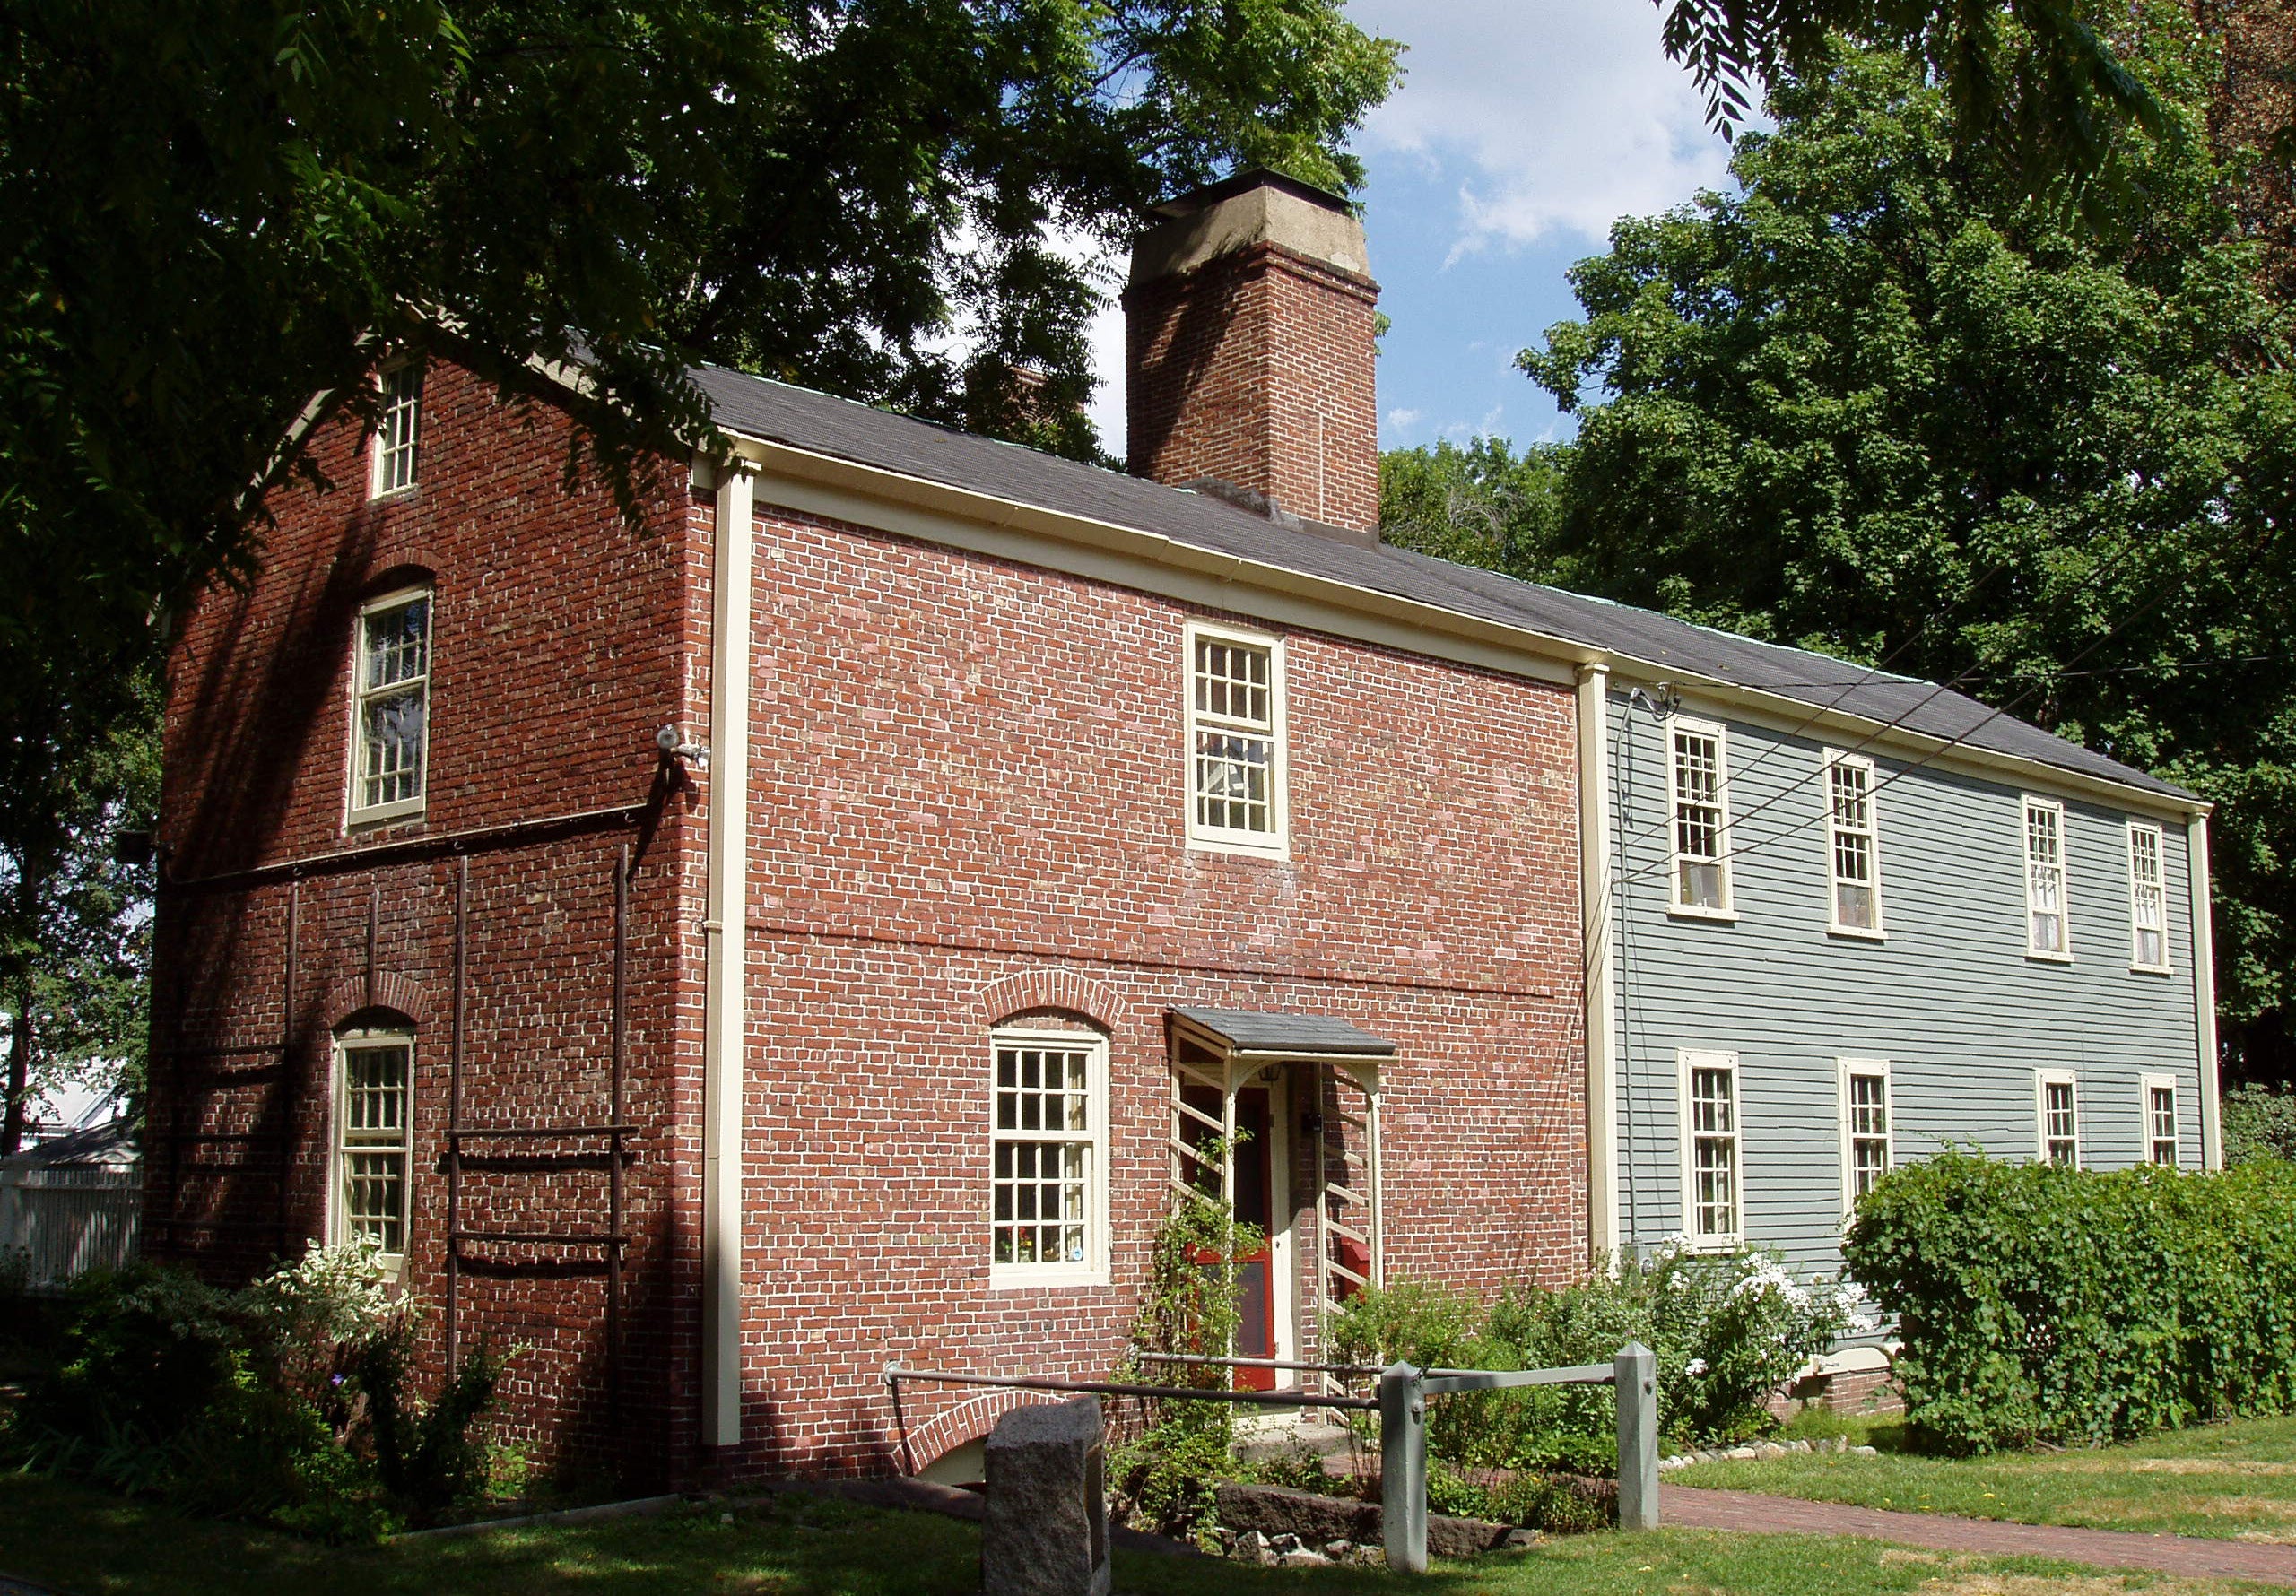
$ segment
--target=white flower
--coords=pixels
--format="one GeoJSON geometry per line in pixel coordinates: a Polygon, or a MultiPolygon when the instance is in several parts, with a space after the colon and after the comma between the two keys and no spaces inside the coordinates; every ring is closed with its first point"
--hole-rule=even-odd
{"type": "Polygon", "coordinates": [[[1685,1365],[1684,1371],[1685,1375],[1693,1377],[1704,1375],[1708,1371],[1709,1366],[1703,1357],[1693,1357],[1685,1365]]]}

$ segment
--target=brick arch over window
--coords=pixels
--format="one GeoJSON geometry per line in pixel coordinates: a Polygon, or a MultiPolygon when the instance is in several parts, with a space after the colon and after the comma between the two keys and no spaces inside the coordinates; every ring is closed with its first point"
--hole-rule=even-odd
{"type": "Polygon", "coordinates": [[[430,1004],[422,984],[407,976],[393,971],[377,971],[370,976],[349,976],[336,982],[329,988],[319,1013],[330,1032],[341,1029],[347,1021],[364,1011],[377,1009],[396,1011],[418,1028],[430,1023],[430,1004]]]}
{"type": "Polygon", "coordinates": [[[1089,1019],[1104,1030],[1113,1031],[1119,1004],[1114,993],[1103,984],[1077,971],[1059,967],[1025,970],[1001,977],[984,987],[976,1000],[982,1020],[991,1026],[1020,1013],[1050,1009],[1065,1011],[1089,1019]]]}
{"type": "Polygon", "coordinates": [[[1006,1388],[988,1391],[961,1401],[908,1433],[906,1455],[895,1461],[906,1471],[915,1472],[957,1448],[987,1435],[1003,1414],[1022,1406],[1056,1402],[1069,1399],[1058,1393],[1006,1388]]]}

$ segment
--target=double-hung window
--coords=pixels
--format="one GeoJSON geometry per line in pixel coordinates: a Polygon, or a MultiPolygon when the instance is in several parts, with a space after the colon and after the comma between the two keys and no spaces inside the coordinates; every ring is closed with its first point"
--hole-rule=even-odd
{"type": "Polygon", "coordinates": [[[2179,1164],[2179,1129],[2176,1083],[2172,1076],[2148,1074],[2140,1079],[2145,1132],[2145,1154],[2148,1163],[2174,1168],[2179,1164]]]}
{"type": "Polygon", "coordinates": [[[335,1106],[334,1231],[337,1242],[371,1241],[386,1257],[404,1255],[406,1239],[413,1036],[401,1031],[347,1035],[337,1043],[337,1085],[335,1106]]]}
{"type": "Polygon", "coordinates": [[[1684,1141],[1685,1227],[1693,1244],[1701,1246],[1735,1246],[1742,1235],[1741,1167],[1736,1056],[1727,1054],[1684,1051],[1680,1056],[1682,1106],[1684,1141]]]}
{"type": "Polygon", "coordinates": [[[1283,656],[1281,640],[1192,623],[1187,629],[1188,668],[1187,727],[1189,804],[1187,833],[1190,845],[1214,850],[1281,856],[1286,848],[1283,656]]]}
{"type": "Polygon", "coordinates": [[[1672,908],[1678,913],[1726,916],[1731,911],[1728,843],[1726,733],[1719,724],[1677,719],[1671,729],[1670,757],[1674,840],[1672,908]]]}
{"type": "Polygon", "coordinates": [[[2066,840],[2066,812],[2062,803],[2027,795],[2022,802],[2029,957],[2064,960],[2071,958],[2066,840]]]}
{"type": "Polygon", "coordinates": [[[1857,1203],[1890,1169],[1893,1164],[1888,1064],[1879,1060],[1843,1059],[1840,1067],[1840,1101],[1845,1216],[1853,1211],[1857,1203]]]}
{"type": "Polygon", "coordinates": [[[1107,1044],[1098,1037],[1080,1032],[1005,1030],[993,1036],[990,1253],[993,1285],[1093,1283],[1106,1279],[1105,1200],[1107,1044]]]}
{"type": "Polygon", "coordinates": [[[2132,967],[2151,972],[2165,971],[2168,967],[2166,946],[2166,900],[2161,828],[2149,822],[2132,821],[2127,828],[2129,884],[2132,921],[2132,967]]]}
{"type": "Polygon", "coordinates": [[[1877,825],[1873,762],[1861,756],[1831,751],[1825,756],[1831,886],[1830,928],[1836,932],[1875,937],[1882,933],[1877,825]]]}
{"type": "Polygon", "coordinates": [[[365,605],[358,618],[352,736],[353,749],[350,818],[353,824],[418,813],[423,808],[425,793],[432,604],[430,590],[399,591],[365,605]]]}
{"type": "Polygon", "coordinates": [[[2036,1101],[2039,1123],[2039,1152],[2043,1162],[2077,1168],[2081,1163],[2076,1076],[2072,1071],[2043,1071],[2036,1072],[2036,1101]]]}
{"type": "Polygon", "coordinates": [[[416,482],[418,439],[423,370],[418,363],[409,361],[390,368],[381,377],[381,402],[371,447],[370,497],[378,498],[413,487],[416,482]]]}

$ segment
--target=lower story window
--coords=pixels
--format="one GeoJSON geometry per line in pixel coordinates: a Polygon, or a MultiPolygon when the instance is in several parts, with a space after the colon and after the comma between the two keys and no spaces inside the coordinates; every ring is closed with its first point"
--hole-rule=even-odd
{"type": "Polygon", "coordinates": [[[991,1274],[1013,1283],[1096,1275],[1104,1252],[1101,1224],[1105,1126],[1106,1044],[1083,1033],[999,1032],[994,1040],[991,1200],[991,1274]]]}
{"type": "Polygon", "coordinates": [[[1885,1066],[1851,1060],[1844,1067],[1843,1112],[1846,1156],[1847,1207],[1853,1209],[1892,1167],[1888,1076],[1885,1066]]]}
{"type": "Polygon", "coordinates": [[[2076,1078],[2072,1072],[2042,1072],[2038,1080],[2040,1143],[2040,1154],[2045,1162],[2077,1168],[2080,1159],[2076,1078]]]}
{"type": "Polygon", "coordinates": [[[408,1034],[370,1033],[344,1038],[340,1044],[336,1126],[336,1237],[343,1242],[372,1241],[386,1256],[402,1256],[405,1249],[413,1037],[408,1034]]]}
{"type": "Polygon", "coordinates": [[[1740,1148],[1735,1055],[1686,1052],[1683,1056],[1686,1141],[1687,1228],[1693,1242],[1733,1244],[1741,1234],[1740,1148]]]}
{"type": "Polygon", "coordinates": [[[2148,1162],[2173,1168],[2179,1165],[2179,1121],[2176,1087],[2172,1079],[2162,1077],[2145,1077],[2144,1086],[2148,1162]]]}

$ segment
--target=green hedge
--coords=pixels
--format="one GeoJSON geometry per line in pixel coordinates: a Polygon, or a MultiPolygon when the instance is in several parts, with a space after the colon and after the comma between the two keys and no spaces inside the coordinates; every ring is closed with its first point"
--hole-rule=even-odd
{"type": "Polygon", "coordinates": [[[2152,1168],[2100,1174],[1950,1152],[1892,1174],[1861,1202],[1844,1251],[1851,1272],[1899,1323],[1904,1344],[1896,1369],[1910,1418],[1948,1448],[1973,1453],[2032,1444],[2102,1443],[2230,1415],[2282,1412],[2296,1406],[2296,1166],[2271,1162],[2206,1175],[2152,1168]]]}

